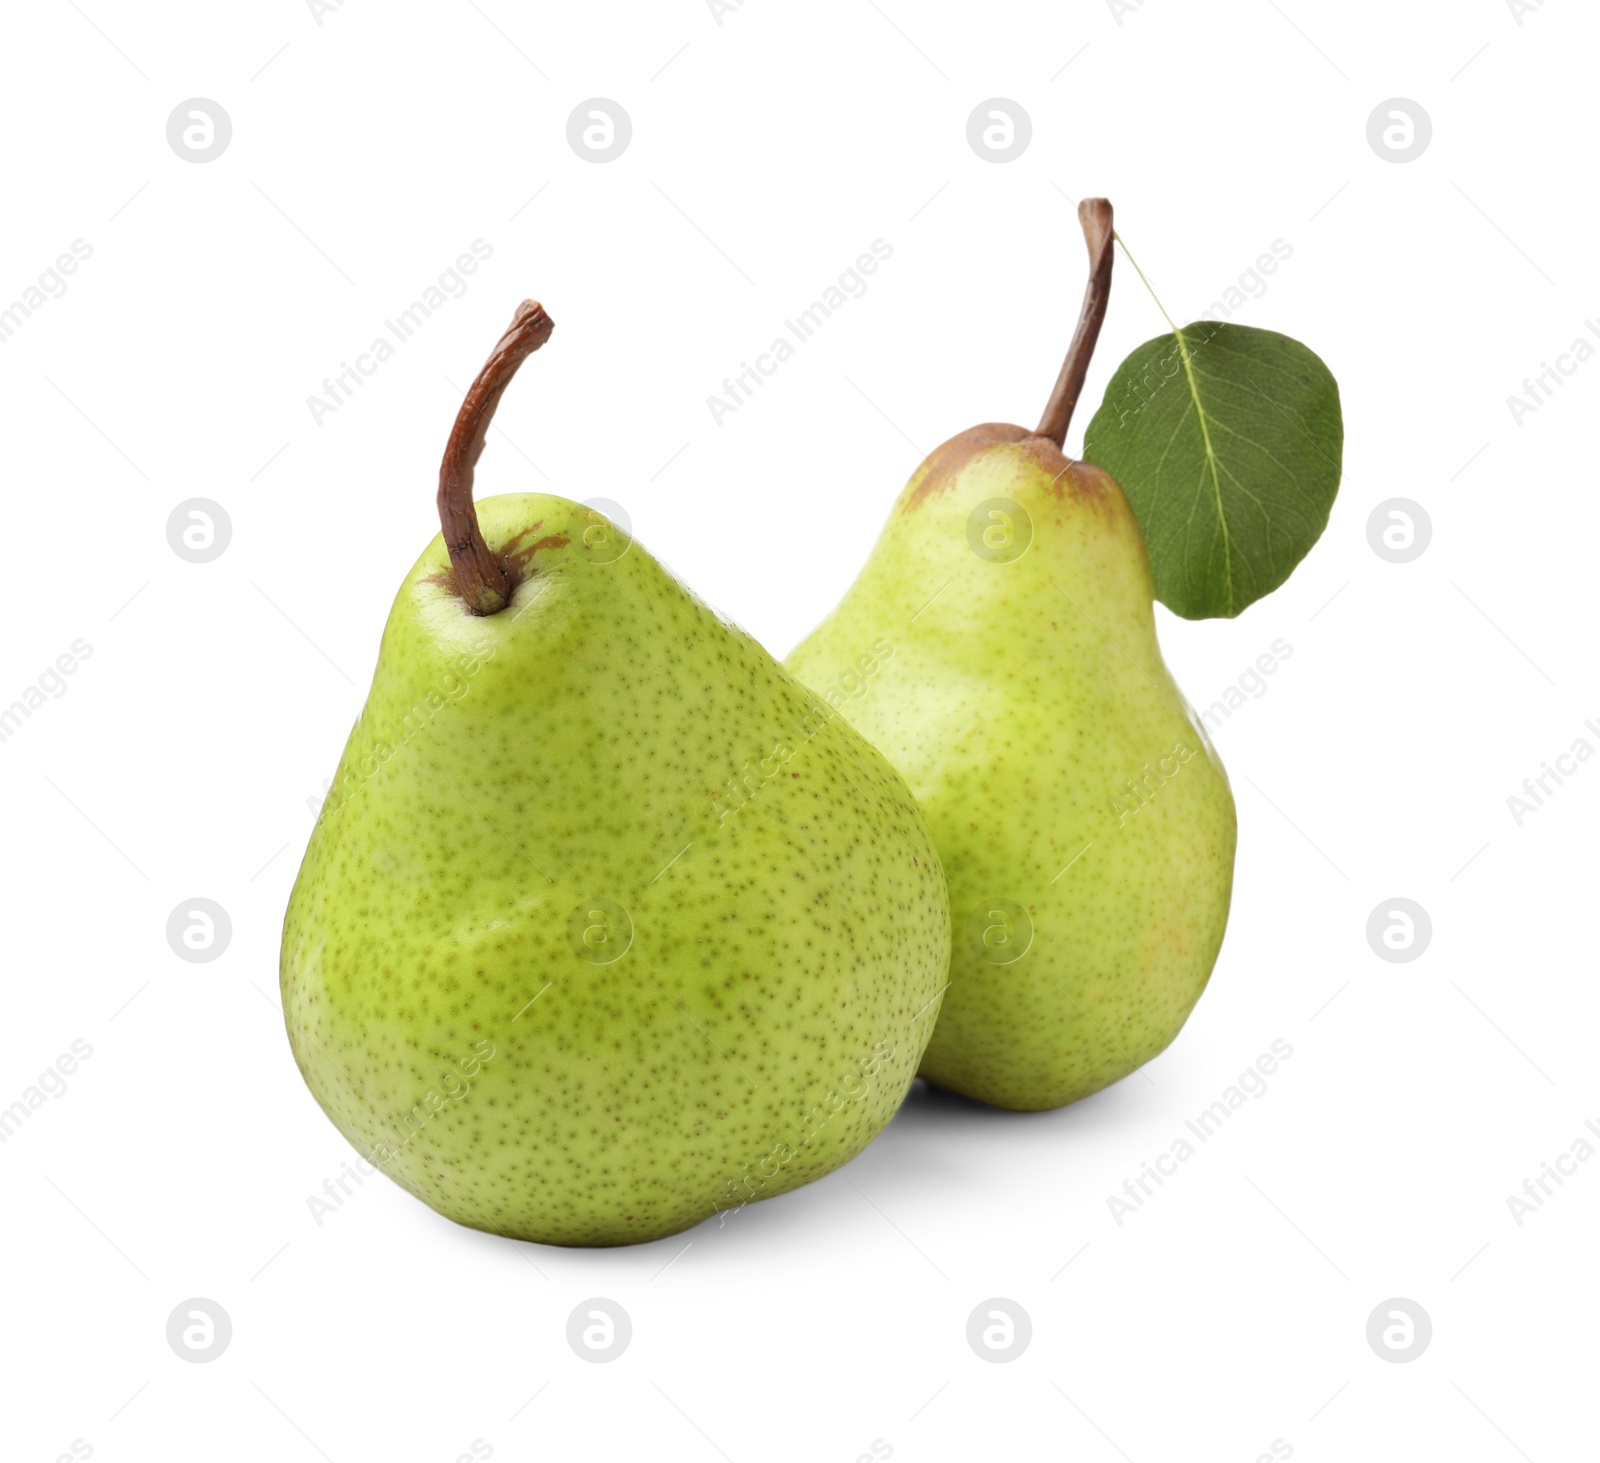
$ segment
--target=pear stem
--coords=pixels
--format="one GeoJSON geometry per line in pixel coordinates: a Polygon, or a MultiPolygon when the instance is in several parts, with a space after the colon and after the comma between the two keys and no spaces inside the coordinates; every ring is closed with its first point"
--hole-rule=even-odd
{"type": "Polygon", "coordinates": [[[1078,323],[1053,390],[1035,435],[1052,440],[1058,447],[1062,447],[1107,310],[1114,254],[1113,212],[1111,203],[1103,198],[1086,198],[1081,201],[1077,210],[1090,257],[1090,272],[1078,323]]]}
{"type": "Polygon", "coordinates": [[[512,570],[490,550],[483,537],[473,503],[474,468],[483,451],[488,430],[502,394],[527,356],[544,344],[554,327],[541,304],[529,299],[519,304],[513,319],[466,394],[449,439],[441,465],[437,502],[442,530],[459,591],[471,613],[490,616],[506,607],[516,586],[512,570]]]}

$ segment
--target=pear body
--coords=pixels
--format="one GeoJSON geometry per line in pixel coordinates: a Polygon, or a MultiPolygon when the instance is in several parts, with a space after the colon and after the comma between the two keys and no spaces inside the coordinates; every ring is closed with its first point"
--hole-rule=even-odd
{"type": "Polygon", "coordinates": [[[1100,468],[1066,459],[1050,440],[992,423],[961,434],[936,451],[909,481],[863,571],[830,616],[786,660],[791,670],[851,720],[902,771],[928,816],[950,884],[953,936],[951,983],[920,1071],[932,1082],[1005,1109],[1042,1110],[1072,1102],[1125,1076],[1169,1045],[1201,994],[1220,950],[1230,901],[1236,829],[1231,789],[1207,736],[1166,669],[1157,642],[1149,567],[1138,525],[1118,485],[1100,468]]]}
{"type": "Polygon", "coordinates": [[[369,699],[353,731],[293,889],[283,932],[280,988],[292,1049],[312,1094],[365,1160],[454,1221],[507,1236],[563,1245],[612,1245],[654,1239],[816,1179],[856,1155],[892,1116],[915,1072],[947,974],[948,918],[944,878],[922,813],[888,763],[749,638],[696,599],[641,547],[561,498],[516,494],[477,504],[486,543],[520,567],[509,607],[477,617],[459,599],[442,539],[430,544],[402,585],[385,630],[369,699]]]}

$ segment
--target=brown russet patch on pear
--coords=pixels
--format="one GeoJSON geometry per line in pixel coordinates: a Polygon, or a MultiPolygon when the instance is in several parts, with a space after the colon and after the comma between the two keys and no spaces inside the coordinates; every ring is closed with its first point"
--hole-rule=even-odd
{"type": "Polygon", "coordinates": [[[421,582],[439,588],[449,595],[464,601],[465,597],[453,565],[448,565],[422,578],[421,582]]]}
{"type": "Polygon", "coordinates": [[[1086,505],[1113,509],[1113,516],[1122,516],[1123,496],[1120,487],[1104,469],[1086,461],[1067,458],[1047,439],[1034,437],[1022,444],[1022,451],[1042,470],[1050,475],[1049,489],[1060,502],[1070,498],[1086,505]]]}
{"type": "Polygon", "coordinates": [[[916,484],[906,499],[902,511],[909,511],[929,496],[947,491],[970,461],[982,451],[993,446],[1018,442],[1031,436],[1026,429],[1011,424],[985,423],[969,429],[946,441],[929,456],[920,469],[916,484]]]}
{"type": "Polygon", "coordinates": [[[566,547],[570,541],[565,533],[548,535],[528,545],[520,545],[519,541],[528,533],[536,531],[540,524],[535,524],[530,529],[519,533],[509,540],[502,552],[503,562],[521,578],[533,556],[543,549],[566,547]]]}
{"type": "MultiPolygon", "coordinates": [[[[509,538],[499,552],[499,559],[508,576],[513,591],[528,575],[530,561],[542,549],[565,547],[570,541],[565,533],[547,535],[530,544],[523,544],[523,540],[543,526],[542,519],[517,532],[509,538]]],[[[459,598],[465,598],[454,565],[450,564],[433,574],[425,577],[424,582],[434,585],[459,598]]]]}
{"type": "Polygon", "coordinates": [[[1220,949],[1231,899],[1237,820],[1225,772],[1160,656],[1148,559],[1136,519],[1112,474],[1062,452],[1108,300],[1114,237],[1109,203],[1087,198],[1078,209],[1091,263],[1079,324],[1037,429],[984,424],[949,440],[911,478],[868,563],[833,613],[790,654],[788,665],[810,686],[837,685],[880,631],[893,628],[893,680],[849,703],[845,715],[901,772],[930,820],[948,879],[954,938],[940,1014],[918,1070],[927,1083],[1012,1111],[1042,1111],[1081,1099],[1136,1070],[1170,1044],[1205,988],[1220,949]],[[1027,534],[1017,558],[978,563],[967,553],[982,526],[971,514],[997,506],[1027,534]],[[1002,894],[1031,920],[1029,943],[1002,965],[988,937],[1002,894]],[[1140,764],[1179,745],[1188,749],[1176,779],[1140,764]],[[959,614],[908,612],[936,603],[961,574],[959,614]]]}
{"type": "Polygon", "coordinates": [[[1005,455],[1034,467],[1048,478],[1046,488],[1059,502],[1070,498],[1085,505],[1111,509],[1115,517],[1122,497],[1120,488],[1105,470],[1089,462],[1068,458],[1052,440],[1011,424],[985,423],[958,434],[934,450],[919,470],[900,510],[907,513],[932,497],[950,491],[965,470],[982,457],[992,453],[1005,455]]]}
{"type": "Polygon", "coordinates": [[[526,527],[519,530],[508,538],[499,551],[502,559],[512,559],[517,555],[519,546],[522,540],[532,533],[536,533],[543,525],[543,519],[539,519],[526,527]]]}
{"type": "Polygon", "coordinates": [[[1103,469],[1091,463],[1080,461],[1071,465],[1068,478],[1074,490],[1079,496],[1089,499],[1109,499],[1114,501],[1123,497],[1120,487],[1111,475],[1103,469]]]}

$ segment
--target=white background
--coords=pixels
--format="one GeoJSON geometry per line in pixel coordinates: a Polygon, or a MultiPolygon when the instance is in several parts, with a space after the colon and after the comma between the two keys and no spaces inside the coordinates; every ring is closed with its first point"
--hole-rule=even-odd
{"type": "MultiPolygon", "coordinates": [[[[1592,1435],[1600,1162],[1585,1163],[1519,1227],[1506,1199],[1600,1121],[1592,919],[1597,760],[1516,825],[1506,799],[1600,718],[1593,636],[1597,359],[1518,426],[1505,401],[1594,318],[1594,15],[1576,0],[1407,4],[1149,0],[1117,21],[1103,0],[965,6],[751,0],[717,23],[702,0],[525,11],[504,1],[344,6],[81,3],[14,7],[6,20],[4,304],[80,237],[94,253],[0,348],[10,520],[0,704],[20,696],[80,636],[93,653],[4,744],[7,1012],[0,1029],[0,1107],[81,1038],[94,1054],[0,1146],[6,1229],[4,1457],[197,1458],[454,1460],[481,1441],[497,1457],[851,1460],[885,1446],[899,1459],[1253,1460],[1280,1442],[1302,1459],[1566,1458],[1592,1435]],[[1213,984],[1178,1042],[1143,1075],[1053,1115],[1006,1115],[916,1089],[859,1161],[804,1191],[638,1250],[578,1252],[511,1243],[455,1227],[381,1179],[315,1224],[306,1201],[350,1154],[297,1078],[277,1010],[277,930],[319,792],[362,700],[392,593],[433,532],[437,463],[463,388],[525,294],[544,300],[559,329],[506,397],[477,487],[619,500],[648,548],[780,654],[839,597],[921,453],[976,421],[1037,419],[1079,306],[1084,254],[1069,198],[1110,195],[1122,234],[1177,319],[1196,318],[1277,238],[1294,254],[1234,319],[1295,334],[1327,360],[1343,389],[1346,476],[1326,535],[1285,588],[1232,622],[1160,622],[1168,662],[1196,704],[1212,703],[1280,636],[1294,653],[1215,736],[1240,803],[1236,906],[1213,984]],[[705,400],[878,237],[893,257],[747,405],[715,425],[705,400]],[[305,400],[478,237],[490,261],[340,410],[316,424],[305,400]],[[1279,1037],[1294,1053],[1247,1108],[1119,1226],[1106,1202],[1279,1037]],[[185,964],[166,943],[168,913],[197,896],[228,910],[232,944],[214,963],[185,964]],[[194,496],[224,505],[234,537],[214,563],[188,564],[167,546],[167,515],[194,496]],[[1429,911],[1433,942],[1414,963],[1385,963],[1366,941],[1368,914],[1398,896],[1429,911]],[[1434,534],[1421,558],[1395,566],[1368,546],[1368,514],[1395,496],[1423,505],[1434,534]],[[1434,134],[1420,159],[1395,165],[1368,146],[1368,114],[1394,96],[1421,103],[1434,134]],[[590,1296],[628,1311],[633,1344],[606,1366],[574,1355],[565,1321],[590,1296]],[[597,95],[628,110],[632,145],[602,166],[568,147],[568,114],[597,95]],[[967,1316],[991,1296],[1027,1310],[1032,1346],[1003,1366],[968,1347],[967,1316]],[[1001,166],[968,147],[967,116],[995,96],[1027,109],[1032,145],[1001,166]],[[232,1345],[203,1366],[168,1347],[167,1316],[193,1296],[227,1311],[232,1345]],[[228,111],[232,144],[202,165],[168,147],[167,116],[195,96],[228,111]],[[1367,1344],[1368,1314],[1395,1296],[1432,1317],[1428,1351],[1397,1365],[1367,1344]]],[[[1162,320],[1124,260],[1071,449],[1112,368],[1162,320]]]]}

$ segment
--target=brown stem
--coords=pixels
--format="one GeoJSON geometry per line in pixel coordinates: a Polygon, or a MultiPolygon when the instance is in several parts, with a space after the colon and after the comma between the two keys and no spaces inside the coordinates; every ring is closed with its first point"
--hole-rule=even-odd
{"type": "Polygon", "coordinates": [[[1113,213],[1111,203],[1103,198],[1085,198],[1079,203],[1079,219],[1089,251],[1090,273],[1077,326],[1057,380],[1035,435],[1052,440],[1058,447],[1062,447],[1106,313],[1114,255],[1113,213]]]}
{"type": "Polygon", "coordinates": [[[523,361],[548,339],[554,325],[539,303],[525,299],[466,394],[448,442],[441,466],[437,503],[443,534],[461,596],[473,614],[492,615],[507,606],[516,581],[505,564],[491,551],[482,536],[473,501],[474,472],[499,400],[523,361]]]}

